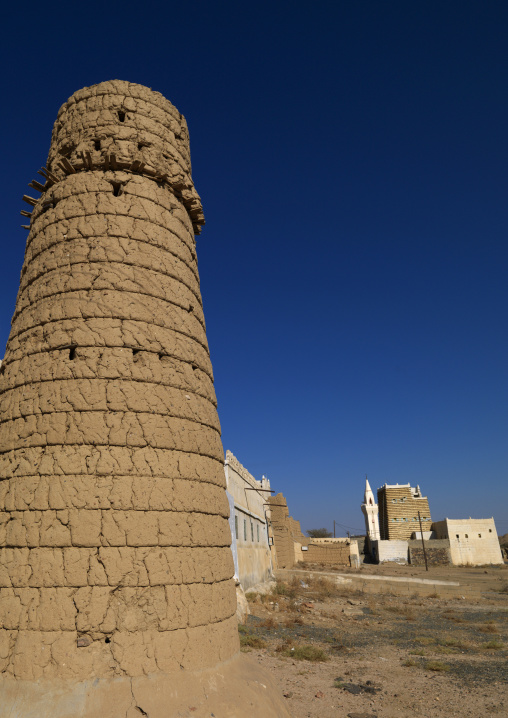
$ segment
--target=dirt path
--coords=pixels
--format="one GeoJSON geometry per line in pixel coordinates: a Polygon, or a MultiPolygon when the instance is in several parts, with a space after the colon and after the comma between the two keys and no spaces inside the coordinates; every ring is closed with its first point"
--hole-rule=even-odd
{"type": "MultiPolygon", "coordinates": [[[[240,627],[243,648],[271,672],[279,683],[294,718],[366,718],[374,715],[380,718],[448,718],[455,716],[478,718],[488,715],[508,717],[508,593],[499,593],[499,571],[493,577],[487,573],[473,575],[480,585],[475,587],[475,598],[465,599],[460,597],[396,596],[392,592],[379,594],[361,593],[351,584],[336,585],[325,577],[311,574],[304,582],[299,576],[288,582],[276,584],[278,593],[269,596],[249,595],[252,614],[244,627],[240,627]],[[317,660],[297,660],[301,653],[317,660]]],[[[466,573],[459,578],[465,587],[466,573]]],[[[501,573],[508,584],[508,571],[501,573]]]]}

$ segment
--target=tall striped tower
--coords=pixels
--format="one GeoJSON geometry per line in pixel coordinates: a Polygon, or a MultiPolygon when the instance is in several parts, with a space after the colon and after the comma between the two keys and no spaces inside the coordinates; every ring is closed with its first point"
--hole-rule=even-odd
{"type": "Polygon", "coordinates": [[[161,94],[128,82],[112,81],[79,90],[61,107],[55,124],[47,163],[31,186],[41,197],[24,197],[34,210],[27,215],[29,232],[19,292],[0,380],[0,715],[103,718],[182,715],[192,707],[194,716],[287,715],[268,678],[238,656],[235,591],[220,431],[198,278],[195,237],[204,221],[200,200],[192,183],[187,125],[182,115],[161,94]]]}

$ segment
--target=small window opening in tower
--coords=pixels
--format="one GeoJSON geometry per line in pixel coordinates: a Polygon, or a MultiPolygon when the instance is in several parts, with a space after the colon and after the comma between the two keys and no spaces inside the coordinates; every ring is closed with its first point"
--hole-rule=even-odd
{"type": "Polygon", "coordinates": [[[101,144],[100,140],[95,140],[94,143],[94,148],[96,151],[100,151],[101,148],[101,144]]]}
{"type": "Polygon", "coordinates": [[[75,346],[71,346],[69,349],[69,360],[74,360],[76,355],[76,348],[75,346]]]}
{"type": "Polygon", "coordinates": [[[111,181],[111,183],[113,187],[113,194],[116,198],[122,194],[122,183],[120,182],[111,181]]]}
{"type": "Polygon", "coordinates": [[[125,120],[126,115],[125,111],[121,110],[119,110],[118,113],[118,118],[120,122],[124,122],[125,120]]]}

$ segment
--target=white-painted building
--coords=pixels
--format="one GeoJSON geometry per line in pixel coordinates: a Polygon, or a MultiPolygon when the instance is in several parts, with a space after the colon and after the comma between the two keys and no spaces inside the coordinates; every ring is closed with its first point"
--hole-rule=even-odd
{"type": "Polygon", "coordinates": [[[380,539],[379,518],[378,506],[376,502],[368,480],[366,479],[366,484],[364,496],[364,501],[361,506],[361,509],[364,515],[367,535],[371,541],[376,541],[380,539]]]}
{"type": "Polygon", "coordinates": [[[265,477],[257,481],[229,450],[226,451],[225,472],[228,498],[230,503],[230,526],[232,534],[232,550],[235,563],[235,572],[245,592],[254,585],[270,580],[272,576],[271,552],[269,547],[267,518],[265,510],[270,492],[270,481],[265,477]]]}
{"type": "Polygon", "coordinates": [[[503,564],[503,560],[496,529],[494,519],[474,519],[470,518],[461,520],[446,519],[432,524],[433,531],[437,539],[448,539],[450,543],[450,551],[452,563],[456,565],[474,565],[503,564]]]}

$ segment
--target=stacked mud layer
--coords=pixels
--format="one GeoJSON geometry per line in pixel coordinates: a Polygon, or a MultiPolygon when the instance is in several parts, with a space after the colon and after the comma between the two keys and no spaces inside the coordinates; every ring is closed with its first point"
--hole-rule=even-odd
{"type": "Polygon", "coordinates": [[[235,591],[220,431],[199,286],[194,236],[203,222],[201,204],[192,184],[187,127],[183,117],[163,96],[139,85],[114,80],[81,90],[71,97],[58,113],[43,182],[31,184],[42,196],[27,200],[33,207],[19,293],[0,379],[0,669],[4,676],[24,680],[134,676],[209,668],[232,657],[238,650],[235,591]]]}

